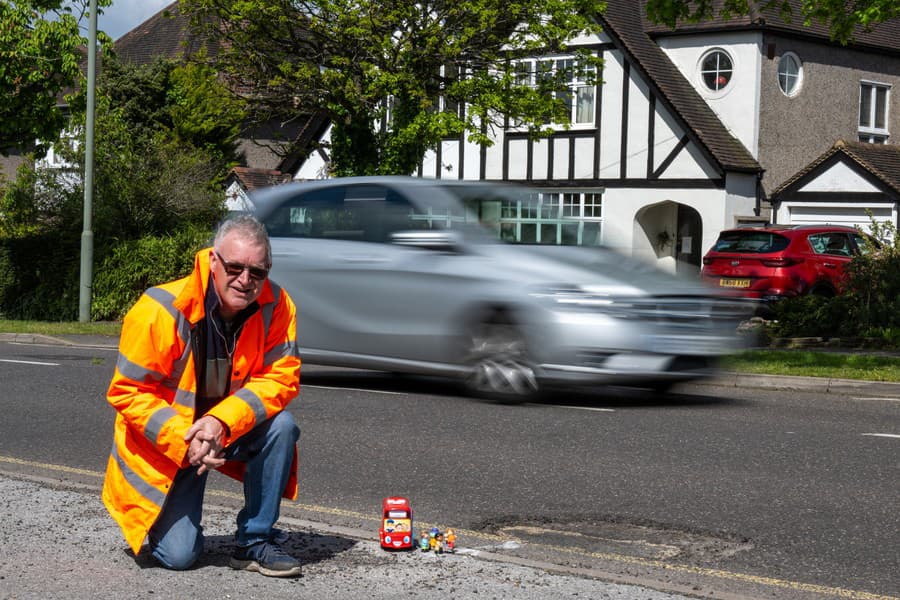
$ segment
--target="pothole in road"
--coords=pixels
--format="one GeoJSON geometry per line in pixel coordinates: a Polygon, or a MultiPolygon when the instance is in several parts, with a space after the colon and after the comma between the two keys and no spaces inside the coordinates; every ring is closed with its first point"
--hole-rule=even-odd
{"type": "Polygon", "coordinates": [[[650,560],[676,560],[703,563],[725,559],[754,548],[750,540],[724,535],[685,531],[663,526],[611,521],[580,521],[564,522],[522,521],[502,523],[495,522],[488,527],[501,536],[513,539],[524,545],[535,544],[552,548],[562,548],[590,554],[624,555],[650,560]]]}

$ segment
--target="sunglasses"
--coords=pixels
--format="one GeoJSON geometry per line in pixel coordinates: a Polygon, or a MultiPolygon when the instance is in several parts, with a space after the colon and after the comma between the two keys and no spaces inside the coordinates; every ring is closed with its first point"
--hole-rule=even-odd
{"type": "Polygon", "coordinates": [[[269,272],[268,268],[257,267],[234,262],[226,261],[216,250],[214,253],[223,266],[225,273],[231,277],[239,277],[246,269],[251,279],[255,281],[261,281],[267,278],[269,272]]]}

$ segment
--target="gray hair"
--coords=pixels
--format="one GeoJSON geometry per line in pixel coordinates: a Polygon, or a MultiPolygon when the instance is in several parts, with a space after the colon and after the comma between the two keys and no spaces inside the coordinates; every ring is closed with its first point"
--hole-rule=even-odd
{"type": "Polygon", "coordinates": [[[221,242],[227,235],[234,234],[245,240],[265,247],[266,251],[266,262],[267,266],[271,266],[272,262],[272,254],[271,245],[267,231],[264,225],[257,219],[253,216],[248,214],[241,214],[227,219],[220,224],[217,230],[213,243],[214,248],[218,251],[221,242]]]}

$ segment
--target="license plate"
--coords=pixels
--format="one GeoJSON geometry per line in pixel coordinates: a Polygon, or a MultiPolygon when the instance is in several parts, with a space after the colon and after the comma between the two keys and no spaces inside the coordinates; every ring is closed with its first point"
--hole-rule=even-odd
{"type": "Polygon", "coordinates": [[[737,288],[749,288],[751,284],[751,279],[732,279],[722,278],[719,283],[720,287],[737,288]]]}

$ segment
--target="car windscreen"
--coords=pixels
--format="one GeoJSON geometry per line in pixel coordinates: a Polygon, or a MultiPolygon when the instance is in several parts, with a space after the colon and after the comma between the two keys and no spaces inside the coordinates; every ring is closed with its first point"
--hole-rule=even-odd
{"type": "Polygon", "coordinates": [[[790,241],[787,237],[768,231],[730,231],[721,233],[713,248],[714,252],[737,253],[770,253],[784,250],[788,246],[790,241]]]}

